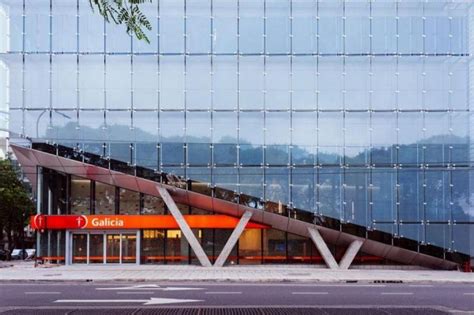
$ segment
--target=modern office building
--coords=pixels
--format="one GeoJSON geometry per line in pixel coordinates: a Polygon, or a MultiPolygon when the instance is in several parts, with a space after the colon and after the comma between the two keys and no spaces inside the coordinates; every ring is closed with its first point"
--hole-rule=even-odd
{"type": "Polygon", "coordinates": [[[437,268],[453,268],[468,264],[474,253],[474,197],[473,97],[471,53],[474,49],[474,6],[470,0],[359,1],[309,0],[155,0],[140,6],[154,28],[147,32],[150,44],[127,35],[124,28],[108,23],[83,0],[0,0],[1,72],[1,107],[10,108],[9,132],[31,141],[31,147],[14,146],[14,150],[38,196],[38,214],[31,223],[38,229],[38,255],[69,263],[215,263],[323,263],[335,268],[353,263],[415,264],[437,268]]]}

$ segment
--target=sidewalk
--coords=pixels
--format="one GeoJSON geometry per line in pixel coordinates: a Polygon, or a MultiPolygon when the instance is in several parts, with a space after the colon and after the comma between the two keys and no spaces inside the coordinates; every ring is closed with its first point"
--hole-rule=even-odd
{"type": "Polygon", "coordinates": [[[474,273],[466,273],[455,271],[438,271],[419,269],[415,270],[385,269],[356,269],[335,271],[312,265],[270,265],[248,266],[230,266],[219,268],[194,266],[158,265],[84,265],[62,266],[43,266],[35,268],[33,262],[9,263],[2,262],[0,266],[0,281],[16,282],[21,281],[188,281],[219,281],[252,282],[356,282],[376,283],[380,282],[437,283],[474,283],[474,273]]]}

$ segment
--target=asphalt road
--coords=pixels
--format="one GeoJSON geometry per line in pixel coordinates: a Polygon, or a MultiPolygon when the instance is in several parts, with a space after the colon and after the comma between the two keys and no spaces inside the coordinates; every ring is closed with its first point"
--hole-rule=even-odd
{"type": "Polygon", "coordinates": [[[334,284],[256,283],[217,283],[205,282],[141,283],[95,283],[65,283],[14,283],[2,282],[0,286],[0,313],[5,314],[184,314],[410,314],[425,314],[430,315],[455,313],[460,314],[474,314],[474,284],[372,284],[368,283],[334,284]]]}

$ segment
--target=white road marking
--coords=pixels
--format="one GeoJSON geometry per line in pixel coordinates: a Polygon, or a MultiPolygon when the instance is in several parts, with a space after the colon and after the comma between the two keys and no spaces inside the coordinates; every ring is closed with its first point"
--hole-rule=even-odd
{"type": "Polygon", "coordinates": [[[61,294],[61,292],[48,292],[38,291],[34,292],[36,291],[33,291],[29,292],[25,292],[23,293],[31,295],[36,294],[42,294],[40,295],[47,294],[61,294]]]}
{"type": "Polygon", "coordinates": [[[116,294],[127,294],[125,295],[134,294],[153,294],[156,292],[150,291],[134,291],[136,292],[128,291],[129,292],[119,291],[121,292],[116,292],[116,294]]]}
{"type": "Polygon", "coordinates": [[[214,292],[208,291],[209,292],[205,292],[205,294],[242,294],[242,292],[233,292],[227,291],[229,292],[222,291],[218,291],[214,292]]]}
{"type": "Polygon", "coordinates": [[[413,293],[411,292],[382,292],[381,295],[413,295],[413,293]]]}
{"type": "Polygon", "coordinates": [[[153,284],[149,284],[151,285],[140,285],[121,287],[112,287],[96,288],[96,290],[118,291],[119,290],[127,290],[131,291],[131,290],[135,291],[140,290],[148,290],[171,291],[175,291],[196,290],[202,290],[202,288],[190,287],[160,287],[159,285],[153,284]]]}
{"type": "Polygon", "coordinates": [[[327,292],[292,292],[292,294],[297,295],[326,295],[329,293],[327,292]]]}
{"type": "Polygon", "coordinates": [[[145,305],[171,304],[187,303],[198,302],[202,302],[203,300],[182,299],[164,298],[153,298],[148,299],[110,299],[92,300],[94,299],[82,300],[77,299],[75,300],[71,299],[59,300],[54,301],[54,303],[91,303],[89,304],[96,303],[137,303],[145,305]]]}

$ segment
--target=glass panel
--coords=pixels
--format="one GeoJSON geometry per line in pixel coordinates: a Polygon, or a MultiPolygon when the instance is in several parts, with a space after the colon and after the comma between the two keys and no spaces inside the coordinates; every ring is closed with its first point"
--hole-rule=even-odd
{"type": "Polygon", "coordinates": [[[116,56],[108,55],[106,59],[106,94],[107,108],[114,108],[127,109],[131,108],[131,60],[129,56],[116,56]]]}
{"type": "Polygon", "coordinates": [[[286,145],[290,144],[290,116],[289,112],[267,112],[265,116],[265,145],[286,145]]]}
{"type": "Polygon", "coordinates": [[[73,234],[72,237],[72,263],[87,263],[87,234],[73,234]]]}
{"type": "Polygon", "coordinates": [[[345,4],[344,10],[345,14],[345,19],[344,28],[345,34],[344,43],[345,53],[353,54],[370,53],[370,22],[369,15],[371,14],[370,5],[367,3],[349,3],[351,2],[345,4]]]}
{"type": "Polygon", "coordinates": [[[294,168],[292,171],[292,183],[291,189],[292,205],[297,208],[307,210],[315,211],[315,194],[316,192],[314,170],[313,168],[294,168]]]}
{"type": "Polygon", "coordinates": [[[359,109],[369,109],[369,94],[370,86],[369,88],[370,78],[370,57],[347,57],[345,60],[344,88],[345,92],[344,105],[346,109],[354,110],[359,109]]]}
{"type": "Polygon", "coordinates": [[[264,144],[264,131],[262,123],[264,117],[263,113],[259,112],[241,112],[240,115],[240,121],[239,119],[240,124],[239,128],[240,134],[239,133],[240,139],[240,143],[259,144],[264,144]]]}
{"type": "Polygon", "coordinates": [[[143,207],[142,214],[146,214],[155,215],[165,214],[165,206],[163,200],[159,197],[147,195],[143,195],[143,207]]]}
{"type": "Polygon", "coordinates": [[[119,213],[122,214],[139,214],[140,202],[140,194],[137,192],[129,190],[122,188],[120,188],[120,209],[119,213]]]}
{"type": "Polygon", "coordinates": [[[292,45],[293,53],[312,53],[317,51],[317,18],[316,20],[317,5],[314,1],[306,0],[292,2],[292,45]]]}
{"type": "Polygon", "coordinates": [[[344,218],[346,222],[352,222],[364,226],[368,226],[368,188],[368,172],[364,170],[349,168],[345,170],[344,177],[344,218]]]}
{"type": "Polygon", "coordinates": [[[259,198],[263,198],[263,169],[254,167],[246,167],[240,169],[240,192],[247,195],[252,196],[259,198]]]}
{"type": "Polygon", "coordinates": [[[188,56],[186,60],[186,109],[209,109],[211,105],[211,58],[208,56],[188,56]]]}
{"type": "Polygon", "coordinates": [[[213,13],[214,17],[213,22],[213,49],[215,53],[237,53],[237,2],[232,0],[213,0],[213,13]]]}
{"type": "Polygon", "coordinates": [[[373,112],[371,115],[371,134],[370,132],[371,140],[371,163],[377,165],[391,164],[396,162],[396,150],[395,146],[397,142],[397,114],[394,112],[373,112]]]}
{"type": "Polygon", "coordinates": [[[95,214],[115,214],[115,187],[113,186],[98,182],[96,182],[95,189],[95,214]]]}
{"type": "Polygon", "coordinates": [[[370,90],[372,91],[370,95],[372,109],[379,110],[393,110],[397,108],[397,100],[396,96],[397,84],[397,69],[396,71],[397,62],[396,58],[392,57],[377,56],[372,58],[372,74],[370,77],[370,90]]]}
{"type": "Polygon", "coordinates": [[[319,109],[327,110],[334,109],[343,109],[343,84],[344,80],[342,75],[343,71],[343,59],[340,57],[330,57],[326,56],[318,58],[318,92],[319,90],[318,99],[318,103],[319,109]]]}
{"type": "Polygon", "coordinates": [[[184,56],[162,56],[160,60],[160,103],[161,109],[184,109],[184,99],[185,81],[184,56]]]}
{"type": "Polygon", "coordinates": [[[264,0],[243,0],[239,2],[239,12],[240,16],[239,23],[239,45],[240,53],[263,53],[264,33],[264,0]]]}
{"type": "Polygon", "coordinates": [[[77,51],[77,11],[76,2],[67,2],[59,0],[52,0],[52,49],[56,52],[73,52],[77,51]]]}
{"type": "Polygon", "coordinates": [[[265,7],[265,18],[266,44],[265,42],[266,53],[286,53],[290,52],[290,1],[266,0],[265,7]]]}
{"type": "Polygon", "coordinates": [[[243,56],[239,58],[239,103],[240,109],[263,109],[264,99],[264,95],[263,91],[265,86],[264,83],[264,57],[258,56],[243,56]]]}
{"type": "Polygon", "coordinates": [[[423,61],[422,57],[413,57],[409,56],[402,58],[398,58],[398,105],[399,109],[404,109],[408,110],[421,109],[423,106],[423,88],[422,86],[424,81],[423,76],[423,61]]]}
{"type": "Polygon", "coordinates": [[[319,169],[318,180],[318,192],[317,203],[319,210],[317,211],[321,214],[338,219],[341,218],[342,194],[341,183],[342,185],[342,173],[340,168],[323,168],[319,169]]]}
{"type": "Polygon", "coordinates": [[[89,234],[90,241],[89,246],[89,263],[103,263],[104,261],[104,255],[103,251],[104,247],[104,235],[102,234],[89,234]]]}
{"type": "Polygon", "coordinates": [[[274,56],[267,59],[265,65],[265,105],[266,109],[290,109],[290,95],[289,91],[290,89],[290,58],[286,56],[281,57],[279,56],[274,56]]]}
{"type": "Polygon", "coordinates": [[[90,180],[85,179],[72,175],[71,176],[71,206],[70,204],[71,210],[71,214],[90,214],[90,187],[91,183],[90,180]]]}
{"type": "Polygon", "coordinates": [[[160,53],[184,53],[184,47],[184,0],[161,0],[159,4],[160,16],[159,22],[160,38],[160,53]]]}
{"type": "Polygon", "coordinates": [[[48,52],[50,49],[50,40],[49,36],[50,30],[50,0],[29,0],[25,2],[25,50],[32,52],[48,52]]]}
{"type": "Polygon", "coordinates": [[[81,52],[104,52],[105,34],[104,18],[96,12],[91,10],[90,4],[85,1],[79,1],[79,34],[80,32],[79,41],[79,48],[81,52]]]}
{"type": "Polygon", "coordinates": [[[398,14],[399,18],[398,21],[398,52],[404,54],[419,53],[423,52],[423,20],[422,17],[426,16],[423,12],[423,2],[407,2],[405,3],[399,3],[398,8],[398,14]]]}
{"type": "Polygon", "coordinates": [[[316,91],[317,87],[316,62],[317,58],[310,56],[294,56],[292,63],[291,88],[292,108],[298,110],[308,110],[310,109],[315,110],[317,107],[317,97],[316,91]]]}
{"type": "Polygon", "coordinates": [[[210,27],[211,23],[210,14],[210,6],[211,8],[210,0],[187,0],[186,3],[186,48],[188,53],[210,53],[211,49],[211,31],[210,27]]]}
{"type": "Polygon", "coordinates": [[[50,63],[48,55],[29,55],[25,56],[25,63],[24,86],[25,108],[49,108],[50,98],[49,87],[50,89],[49,80],[50,63]]]}
{"type": "Polygon", "coordinates": [[[81,55],[79,58],[79,87],[80,91],[79,96],[79,104],[80,108],[104,108],[104,91],[105,87],[103,78],[105,70],[104,65],[104,57],[92,55],[81,55]]]}
{"type": "Polygon", "coordinates": [[[397,20],[396,3],[390,2],[371,3],[372,8],[371,12],[372,14],[371,31],[372,39],[371,44],[372,52],[377,54],[388,53],[395,53],[397,50],[397,20]]]}
{"type": "Polygon", "coordinates": [[[319,6],[319,22],[318,26],[319,44],[319,53],[324,54],[333,54],[342,53],[343,39],[342,35],[343,27],[343,8],[342,3],[338,2],[329,1],[327,2],[321,2],[319,6]]]}
{"type": "Polygon", "coordinates": [[[378,221],[393,222],[396,218],[396,172],[392,169],[385,169],[379,168],[372,171],[371,179],[372,183],[371,189],[372,193],[372,209],[371,213],[373,221],[377,222],[378,221]]]}
{"type": "Polygon", "coordinates": [[[119,234],[106,234],[106,263],[120,263],[120,243],[121,235],[119,234]]]}
{"type": "Polygon", "coordinates": [[[122,242],[121,247],[122,245],[121,258],[121,263],[136,263],[136,235],[134,234],[123,234],[121,235],[122,239],[122,242]]]}
{"type": "Polygon", "coordinates": [[[77,56],[55,55],[52,59],[52,106],[55,108],[77,108],[77,74],[77,56]]]}
{"type": "Polygon", "coordinates": [[[135,55],[133,58],[133,105],[134,109],[158,109],[158,90],[159,86],[158,77],[158,60],[156,56],[151,56],[135,55]]]}
{"type": "Polygon", "coordinates": [[[276,202],[280,202],[286,205],[289,201],[289,172],[288,168],[280,168],[272,167],[265,170],[265,199],[276,202]]]}
{"type": "Polygon", "coordinates": [[[402,221],[419,221],[423,219],[422,210],[423,197],[422,193],[423,175],[420,171],[414,170],[400,170],[398,175],[399,185],[399,200],[400,204],[399,209],[399,219],[402,221]]]}
{"type": "Polygon", "coordinates": [[[165,230],[142,230],[141,249],[141,258],[140,263],[147,264],[164,263],[165,259],[164,253],[165,237],[165,230]]]}
{"type": "Polygon", "coordinates": [[[239,251],[239,264],[245,265],[246,264],[261,264],[262,256],[262,248],[261,244],[262,230],[256,229],[245,229],[239,239],[238,245],[239,251]]]}
{"type": "Polygon", "coordinates": [[[165,246],[166,250],[166,262],[169,264],[187,264],[188,262],[189,252],[188,248],[189,246],[186,240],[182,235],[181,230],[166,230],[166,242],[165,246]]]}
{"type": "Polygon", "coordinates": [[[263,263],[286,263],[286,232],[272,229],[267,230],[263,230],[263,263]]]}
{"type": "Polygon", "coordinates": [[[212,96],[213,109],[237,109],[237,90],[238,86],[237,65],[237,58],[234,56],[213,56],[213,63],[212,87],[213,91],[212,96]]]}
{"type": "Polygon", "coordinates": [[[158,15],[159,5],[159,1],[147,1],[140,3],[140,10],[147,18],[151,25],[152,29],[150,30],[143,28],[141,29],[145,34],[150,42],[150,43],[145,42],[147,41],[137,39],[135,36],[132,36],[133,44],[133,51],[141,53],[156,53],[158,49],[158,40],[159,24],[158,15]]]}

